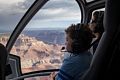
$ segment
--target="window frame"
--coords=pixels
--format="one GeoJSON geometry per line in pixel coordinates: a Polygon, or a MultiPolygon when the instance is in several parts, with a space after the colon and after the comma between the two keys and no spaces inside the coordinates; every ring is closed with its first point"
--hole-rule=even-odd
{"type": "MultiPolygon", "coordinates": [[[[10,37],[6,46],[6,47],[9,53],[10,51],[12,48],[12,47],[14,44],[16,40],[20,34],[29,22],[36,13],[41,9],[44,4],[48,2],[48,0],[36,0],[28,10],[17,25],[15,29],[10,37]]],[[[78,4],[81,11],[81,15],[82,13],[81,18],[81,22],[84,22],[84,15],[83,17],[84,13],[83,15],[84,9],[83,2],[81,1],[76,0],[76,1],[78,4]]],[[[35,73],[37,72],[33,72],[32,74],[35,73]]],[[[27,74],[31,74],[30,72],[27,74]]],[[[26,74],[21,74],[24,75],[26,74]]]]}

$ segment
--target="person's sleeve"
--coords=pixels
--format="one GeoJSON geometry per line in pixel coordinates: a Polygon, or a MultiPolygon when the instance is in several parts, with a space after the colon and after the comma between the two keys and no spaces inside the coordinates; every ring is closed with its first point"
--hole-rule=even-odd
{"type": "Polygon", "coordinates": [[[56,74],[55,80],[73,80],[73,77],[71,76],[65,72],[61,70],[60,69],[57,75],[56,74]]]}
{"type": "MultiPolygon", "coordinates": [[[[56,77],[55,80],[73,80],[72,76],[67,72],[71,72],[72,69],[71,63],[72,64],[71,60],[65,59],[56,77]]],[[[71,73],[71,74],[72,74],[73,73],[71,73]]]]}

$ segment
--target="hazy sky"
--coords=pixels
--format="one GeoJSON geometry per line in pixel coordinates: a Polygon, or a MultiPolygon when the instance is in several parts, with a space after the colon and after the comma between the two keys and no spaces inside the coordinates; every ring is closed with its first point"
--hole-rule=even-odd
{"type": "MultiPolygon", "coordinates": [[[[77,23],[80,22],[81,16],[79,8],[76,2],[74,1],[76,0],[51,0],[47,2],[42,8],[33,18],[29,23],[27,26],[27,28],[60,28],[69,27],[67,26],[73,23],[77,23]]],[[[35,0],[0,0],[0,30],[9,29],[14,29],[14,28],[22,17],[27,10],[30,6],[35,0]]]]}

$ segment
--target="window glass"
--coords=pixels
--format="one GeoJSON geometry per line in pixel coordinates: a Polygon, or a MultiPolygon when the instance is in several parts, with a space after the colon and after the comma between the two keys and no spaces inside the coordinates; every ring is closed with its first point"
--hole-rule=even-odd
{"type": "Polygon", "coordinates": [[[91,2],[96,0],[86,0],[86,2],[91,2]]]}
{"type": "Polygon", "coordinates": [[[49,76],[41,76],[37,77],[33,77],[27,78],[24,80],[49,80],[49,76]]]}
{"type": "Polygon", "coordinates": [[[81,20],[81,14],[80,9],[76,1],[74,0],[51,0],[49,1],[48,1],[32,19],[20,35],[14,45],[11,51],[11,53],[15,55],[20,56],[21,60],[21,63],[22,73],[24,73],[41,70],[48,69],[52,69],[59,68],[61,64],[63,58],[63,54],[61,51],[62,46],[66,45],[65,44],[65,35],[64,31],[69,25],[79,23],[81,20]]]}
{"type": "Polygon", "coordinates": [[[7,42],[11,34],[18,23],[22,17],[31,5],[35,0],[0,0],[0,43],[1,43],[5,45],[6,45],[7,42]]]}
{"type": "Polygon", "coordinates": [[[102,8],[98,9],[93,11],[93,12],[96,11],[105,11],[105,8],[102,8]]]}

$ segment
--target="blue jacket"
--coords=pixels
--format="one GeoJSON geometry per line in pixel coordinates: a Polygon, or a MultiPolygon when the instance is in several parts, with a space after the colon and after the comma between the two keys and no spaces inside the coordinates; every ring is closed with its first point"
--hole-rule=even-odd
{"type": "Polygon", "coordinates": [[[65,59],[64,58],[63,63],[58,73],[55,78],[55,80],[79,80],[80,76],[89,68],[92,57],[92,54],[88,51],[86,51],[86,52],[78,54],[71,54],[70,52],[71,55],[65,59]]]}

